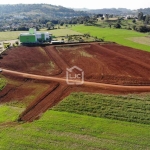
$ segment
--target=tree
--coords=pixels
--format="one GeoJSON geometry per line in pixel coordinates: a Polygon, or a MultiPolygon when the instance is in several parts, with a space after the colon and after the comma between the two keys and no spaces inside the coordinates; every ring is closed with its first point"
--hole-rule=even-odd
{"type": "Polygon", "coordinates": [[[140,12],[138,15],[138,19],[139,21],[143,20],[143,12],[140,12]]]}
{"type": "Polygon", "coordinates": [[[112,25],[110,23],[109,25],[110,29],[112,25]]]}
{"type": "Polygon", "coordinates": [[[101,17],[101,20],[104,20],[104,17],[101,17]]]}
{"type": "Polygon", "coordinates": [[[107,21],[109,18],[109,14],[106,14],[105,17],[107,21]]]}
{"type": "Polygon", "coordinates": [[[135,23],[136,23],[136,20],[134,18],[132,22],[135,23]]]}
{"type": "Polygon", "coordinates": [[[52,22],[48,22],[47,21],[46,26],[48,29],[49,30],[54,29],[54,24],[52,22]]]}
{"type": "Polygon", "coordinates": [[[135,30],[139,32],[145,32],[143,33],[150,32],[150,27],[141,25],[142,26],[136,26],[135,30]]]}
{"type": "Polygon", "coordinates": [[[146,15],[146,17],[144,23],[149,24],[150,22],[150,15],[146,15]]]}

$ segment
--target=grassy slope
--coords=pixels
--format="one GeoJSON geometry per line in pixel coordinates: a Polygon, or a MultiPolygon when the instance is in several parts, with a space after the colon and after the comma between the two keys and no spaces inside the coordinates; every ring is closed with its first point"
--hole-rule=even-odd
{"type": "Polygon", "coordinates": [[[127,39],[127,38],[134,37],[142,37],[146,35],[147,34],[139,33],[134,31],[122,29],[118,29],[102,28],[90,26],[79,25],[77,26],[72,27],[72,29],[78,32],[85,33],[89,33],[93,36],[97,36],[99,38],[105,37],[103,38],[107,41],[113,41],[117,43],[122,45],[131,47],[147,51],[150,51],[150,46],[149,46],[142,44],[136,43],[132,41],[127,39]]]}
{"type": "Polygon", "coordinates": [[[115,150],[113,149],[120,150],[131,150],[136,149],[140,150],[146,149],[150,149],[150,145],[149,141],[150,137],[150,125],[144,125],[140,124],[123,122],[119,121],[98,118],[68,113],[67,112],[47,111],[40,120],[31,123],[19,124],[15,126],[4,126],[0,125],[0,149],[23,150],[27,149],[30,150],[43,149],[48,150],[46,149],[65,150],[95,150],[106,149],[115,150]]]}

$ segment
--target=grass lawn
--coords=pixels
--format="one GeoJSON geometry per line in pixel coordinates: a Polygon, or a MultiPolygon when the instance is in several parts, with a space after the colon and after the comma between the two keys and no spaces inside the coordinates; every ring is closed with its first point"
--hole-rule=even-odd
{"type": "Polygon", "coordinates": [[[72,28],[72,29],[78,32],[85,33],[89,33],[93,36],[97,36],[99,38],[103,38],[104,36],[105,41],[112,41],[122,45],[131,47],[147,51],[150,51],[150,46],[142,44],[135,42],[132,41],[127,38],[136,37],[143,37],[147,35],[148,34],[145,34],[137,32],[131,30],[119,29],[102,28],[91,26],[77,25],[73,27],[72,28]]]}
{"type": "MultiPolygon", "coordinates": [[[[0,149],[3,150],[11,149],[12,150],[38,150],[36,149],[45,150],[98,150],[102,149],[107,150],[107,149],[112,150],[131,150],[136,149],[141,150],[146,149],[150,149],[150,145],[149,141],[150,137],[150,125],[146,125],[133,123],[124,122],[113,120],[98,118],[70,113],[54,111],[50,110],[45,113],[41,119],[31,123],[20,124],[14,125],[4,125],[0,124],[0,149]]],[[[1,111],[2,114],[5,113],[5,111],[1,111]]],[[[1,115],[5,117],[3,118],[8,117],[5,115],[1,115]]]]}

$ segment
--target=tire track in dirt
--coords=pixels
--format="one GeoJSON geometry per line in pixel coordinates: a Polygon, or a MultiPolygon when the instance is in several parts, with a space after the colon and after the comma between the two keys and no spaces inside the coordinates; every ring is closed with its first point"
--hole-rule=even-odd
{"type": "Polygon", "coordinates": [[[65,71],[68,67],[69,69],[69,67],[65,61],[60,57],[55,47],[56,46],[51,46],[51,49],[50,49],[47,47],[42,48],[46,51],[46,52],[48,56],[50,55],[53,59],[54,61],[61,70],[61,74],[60,72],[61,76],[64,76],[66,72],[65,71]]]}
{"type": "Polygon", "coordinates": [[[31,122],[35,120],[40,118],[40,116],[50,108],[57,104],[57,103],[62,100],[60,98],[62,97],[63,91],[65,91],[66,90],[68,86],[64,85],[58,83],[57,85],[56,83],[56,87],[54,87],[52,91],[48,90],[39,98],[35,101],[28,107],[27,108],[20,116],[19,119],[19,121],[26,121],[31,122]]]}
{"type": "Polygon", "coordinates": [[[116,56],[114,57],[118,56],[125,59],[138,65],[146,69],[150,70],[150,65],[147,64],[141,61],[138,61],[133,58],[127,56],[119,53],[119,52],[112,51],[111,49],[101,46],[103,45],[97,44],[90,44],[96,46],[99,48],[100,48],[104,49],[107,53],[108,51],[109,55],[116,56]]]}

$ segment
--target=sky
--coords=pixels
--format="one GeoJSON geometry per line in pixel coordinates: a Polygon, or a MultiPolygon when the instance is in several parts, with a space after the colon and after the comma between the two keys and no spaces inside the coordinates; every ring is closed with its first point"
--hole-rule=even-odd
{"type": "Polygon", "coordinates": [[[119,0],[121,1],[117,0],[85,0],[4,0],[0,2],[0,4],[19,4],[21,3],[25,4],[42,3],[50,4],[55,5],[59,5],[70,8],[86,8],[93,9],[110,8],[123,8],[134,9],[145,8],[150,7],[150,3],[149,0],[132,0],[128,1],[124,0],[125,1],[119,0]]]}

